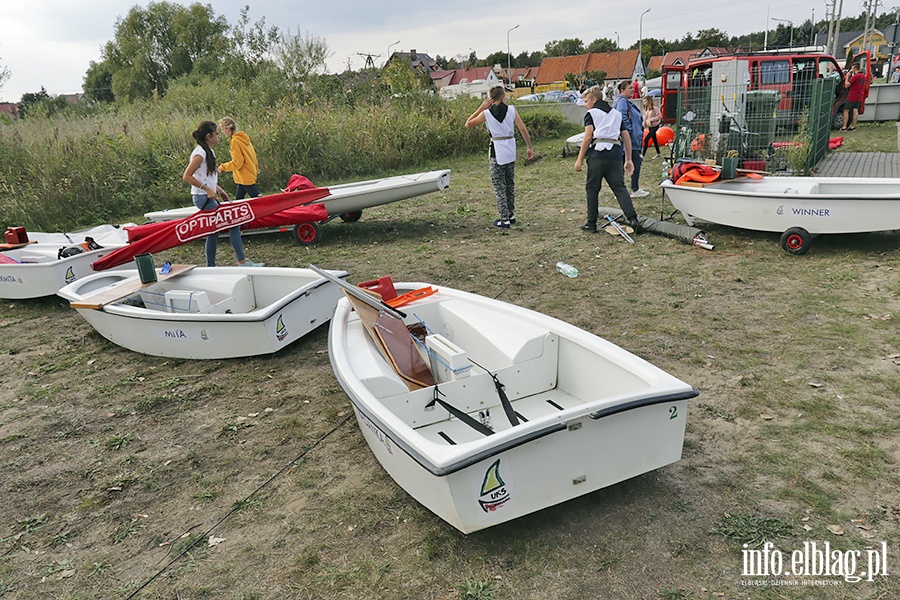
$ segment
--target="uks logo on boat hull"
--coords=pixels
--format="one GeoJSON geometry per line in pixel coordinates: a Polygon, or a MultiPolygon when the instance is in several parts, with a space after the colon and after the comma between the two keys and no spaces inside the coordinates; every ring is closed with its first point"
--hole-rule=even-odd
{"type": "Polygon", "coordinates": [[[504,507],[513,497],[502,478],[500,471],[500,458],[490,466],[486,472],[481,488],[480,496],[478,502],[484,512],[494,512],[504,507]]]}
{"type": "Polygon", "coordinates": [[[73,282],[77,279],[74,273],[72,266],[69,266],[65,274],[65,280],[66,284],[74,283],[73,282]]]}
{"type": "Polygon", "coordinates": [[[233,204],[221,205],[213,211],[203,211],[193,214],[177,225],[176,230],[176,238],[182,243],[205,237],[211,234],[253,221],[256,217],[250,204],[246,202],[238,202],[233,204]]]}
{"type": "Polygon", "coordinates": [[[276,330],[275,334],[278,341],[283,341],[289,334],[288,330],[284,324],[282,315],[279,315],[277,319],[276,326],[276,330]]]}

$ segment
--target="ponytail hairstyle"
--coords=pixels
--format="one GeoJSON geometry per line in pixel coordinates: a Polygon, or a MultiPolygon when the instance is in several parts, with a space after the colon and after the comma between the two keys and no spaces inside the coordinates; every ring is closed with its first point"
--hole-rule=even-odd
{"type": "Polygon", "coordinates": [[[217,168],[215,154],[209,146],[207,140],[207,135],[217,132],[217,124],[211,121],[203,121],[198,126],[197,130],[192,132],[192,136],[199,146],[204,149],[206,154],[207,174],[210,175],[216,173],[217,168]]]}

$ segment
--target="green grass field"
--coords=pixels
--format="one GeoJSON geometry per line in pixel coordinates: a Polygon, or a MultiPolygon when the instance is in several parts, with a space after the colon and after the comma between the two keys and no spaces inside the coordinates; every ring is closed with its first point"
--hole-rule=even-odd
{"type": "MultiPolygon", "coordinates": [[[[425,161],[415,170],[452,169],[450,189],[365,211],[359,223],[329,222],[318,246],[300,247],[286,233],[247,236],[248,256],[273,266],[346,269],[353,283],[389,274],[397,281],[423,281],[495,297],[558,317],[618,344],[701,390],[689,409],[683,459],[675,464],[491,529],[464,536],[420,506],[392,481],[370,454],[328,362],[326,327],[274,355],[250,359],[189,361],[136,355],[106,341],[59,298],[0,302],[0,351],[7,375],[0,384],[0,454],[4,475],[0,500],[0,598],[125,598],[144,585],[137,598],[544,600],[549,599],[887,599],[900,597],[896,558],[900,549],[900,426],[897,419],[900,394],[900,237],[897,232],[818,237],[807,256],[782,252],[777,235],[712,225],[704,228],[716,250],[704,251],[672,239],[641,233],[633,246],[612,235],[582,233],[584,179],[561,154],[564,137],[537,139],[538,161],[516,166],[518,225],[502,232],[489,226],[496,213],[484,155],[425,161]],[[854,582],[839,575],[747,576],[744,551],[762,551],[768,541],[788,560],[807,543],[828,544],[843,560],[860,553],[859,573],[870,550],[886,549],[888,572],[854,582]],[[581,273],[572,280],[555,271],[557,260],[575,265],[581,273]]],[[[840,150],[896,151],[896,126],[861,125],[840,150]]],[[[659,193],[659,160],[647,160],[641,185],[653,194],[636,202],[641,214],[668,217],[674,210],[659,193]]],[[[157,261],[203,263],[203,244],[196,242],[158,254],[157,261]]],[[[220,265],[233,259],[227,243],[221,242],[220,265]]],[[[600,204],[617,205],[607,189],[600,204]]],[[[628,460],[622,456],[596,456],[597,461],[628,460]]]]}

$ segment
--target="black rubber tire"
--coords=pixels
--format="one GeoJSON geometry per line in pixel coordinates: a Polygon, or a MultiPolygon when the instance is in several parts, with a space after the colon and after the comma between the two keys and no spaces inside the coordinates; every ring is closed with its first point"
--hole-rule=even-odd
{"type": "Polygon", "coordinates": [[[340,214],[340,218],[345,222],[355,222],[359,221],[363,213],[363,210],[358,210],[340,214]]]}
{"type": "Polygon", "coordinates": [[[839,130],[844,127],[843,108],[843,104],[837,108],[833,115],[832,122],[832,129],[839,130]]]}
{"type": "Polygon", "coordinates": [[[807,253],[811,247],[812,238],[808,231],[802,228],[796,227],[787,230],[783,233],[780,240],[781,246],[786,252],[796,255],[803,255],[807,253]]]}
{"type": "Polygon", "coordinates": [[[316,222],[307,222],[295,225],[292,234],[295,241],[302,245],[311,245],[320,241],[321,235],[321,225],[316,222]]]}

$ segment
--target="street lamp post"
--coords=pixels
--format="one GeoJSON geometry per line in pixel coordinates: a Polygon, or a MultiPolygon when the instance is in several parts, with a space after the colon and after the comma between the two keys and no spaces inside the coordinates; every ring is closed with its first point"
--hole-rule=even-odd
{"type": "Polygon", "coordinates": [[[399,40],[395,42],[388,45],[387,49],[387,53],[386,62],[390,60],[391,53],[390,52],[392,46],[399,44],[399,40]]]}
{"type": "Polygon", "coordinates": [[[785,19],[771,18],[771,20],[789,23],[790,29],[790,38],[789,47],[793,47],[793,25],[792,21],[785,19]]]}
{"type": "Polygon", "coordinates": [[[616,86],[618,84],[618,79],[620,75],[620,54],[621,50],[618,32],[613,32],[616,34],[617,40],[616,48],[617,58],[616,86]]]}
{"type": "Polygon", "coordinates": [[[509,29],[507,33],[507,38],[508,52],[507,56],[508,60],[507,77],[507,84],[510,85],[511,83],[511,78],[510,74],[511,66],[510,45],[509,40],[509,36],[511,32],[519,27],[518,23],[517,25],[509,29]]]}
{"type": "Polygon", "coordinates": [[[640,70],[640,74],[643,78],[644,72],[644,68],[642,56],[642,20],[644,15],[651,11],[649,8],[640,15],[639,22],[639,54],[640,70]]]}

